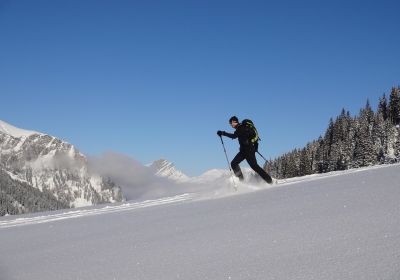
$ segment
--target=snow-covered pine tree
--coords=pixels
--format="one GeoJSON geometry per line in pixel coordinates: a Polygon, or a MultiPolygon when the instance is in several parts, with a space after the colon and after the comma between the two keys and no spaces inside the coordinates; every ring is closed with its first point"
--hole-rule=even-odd
{"type": "Polygon", "coordinates": [[[377,158],[376,158],[378,163],[385,163],[386,143],[387,142],[386,127],[384,117],[384,113],[383,111],[378,109],[378,110],[374,116],[372,130],[372,139],[374,152],[377,158]]]}
{"type": "Polygon", "coordinates": [[[342,109],[341,113],[334,123],[333,128],[333,139],[331,148],[331,152],[329,162],[330,167],[329,170],[332,171],[339,170],[343,170],[347,169],[351,158],[351,151],[348,150],[349,132],[350,131],[351,119],[349,113],[342,109]]]}
{"type": "Polygon", "coordinates": [[[391,120],[392,124],[396,125],[399,124],[400,108],[400,89],[399,87],[397,88],[392,88],[390,96],[389,107],[389,119],[391,120]]]}
{"type": "Polygon", "coordinates": [[[313,142],[307,145],[309,159],[309,163],[311,172],[310,174],[313,174],[317,172],[316,169],[317,164],[316,159],[317,149],[318,151],[319,146],[319,142],[316,140],[313,141],[313,142]]]}
{"type": "Polygon", "coordinates": [[[359,167],[368,166],[376,164],[376,156],[374,151],[374,147],[372,137],[372,123],[374,114],[371,108],[368,99],[367,103],[364,109],[361,110],[358,119],[358,125],[357,129],[355,142],[356,142],[354,154],[354,161],[355,167],[359,167]]]}
{"type": "Polygon", "coordinates": [[[323,173],[326,168],[325,166],[324,159],[324,140],[321,135],[317,141],[317,145],[315,155],[314,165],[313,169],[315,172],[316,173],[323,173]]]}
{"type": "Polygon", "coordinates": [[[295,148],[294,152],[289,154],[289,158],[288,171],[289,169],[288,175],[291,177],[295,177],[299,176],[300,157],[300,150],[296,149],[295,148]]]}
{"type": "Polygon", "coordinates": [[[336,146],[334,145],[335,135],[334,123],[332,118],[330,118],[329,123],[324,139],[324,161],[327,168],[324,172],[332,171],[335,170],[336,162],[335,164],[336,151],[336,146]]]}
{"type": "Polygon", "coordinates": [[[396,147],[397,143],[399,140],[399,135],[398,128],[395,127],[390,120],[386,122],[386,132],[387,138],[385,158],[385,163],[392,163],[396,162],[396,147]]]}
{"type": "Polygon", "coordinates": [[[346,113],[345,119],[346,125],[345,138],[344,153],[343,151],[344,156],[343,161],[344,169],[349,169],[351,166],[353,159],[354,148],[355,142],[354,144],[355,127],[355,123],[354,119],[350,116],[350,112],[348,110],[346,113]]]}
{"type": "Polygon", "coordinates": [[[323,137],[321,135],[318,140],[307,144],[305,148],[301,149],[296,149],[272,161],[268,162],[265,167],[272,174],[276,174],[275,178],[286,178],[301,175],[309,174],[311,168],[311,174],[359,167],[385,163],[392,163],[400,160],[400,127],[396,126],[400,121],[399,115],[400,109],[400,88],[393,88],[391,92],[389,106],[385,94],[380,98],[376,114],[372,109],[368,99],[365,108],[361,109],[358,116],[351,117],[349,112],[343,109],[335,121],[331,118],[327,129],[323,137]]]}
{"type": "Polygon", "coordinates": [[[300,176],[309,175],[313,173],[312,167],[313,165],[314,156],[312,148],[312,144],[314,143],[309,143],[306,147],[302,149],[300,153],[299,168],[299,172],[300,176]]]}
{"type": "Polygon", "coordinates": [[[398,126],[397,129],[397,136],[396,141],[394,146],[395,154],[394,152],[395,158],[395,162],[400,162],[400,129],[398,126]]]}
{"type": "Polygon", "coordinates": [[[381,114],[383,118],[384,121],[386,121],[388,117],[388,106],[386,96],[386,94],[382,94],[384,95],[379,99],[379,102],[377,110],[377,114],[381,114]]]}

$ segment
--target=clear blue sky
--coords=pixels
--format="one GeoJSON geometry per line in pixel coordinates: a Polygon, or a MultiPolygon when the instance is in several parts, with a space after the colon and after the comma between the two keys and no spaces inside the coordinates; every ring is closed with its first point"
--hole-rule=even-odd
{"type": "MultiPolygon", "coordinates": [[[[203,1],[11,1],[0,0],[0,119],[19,127],[35,130],[54,135],[75,145],[85,154],[96,155],[109,150],[129,155],[145,164],[162,157],[174,162],[179,169],[190,175],[198,175],[211,168],[223,168],[227,166],[219,138],[215,135],[218,129],[229,130],[228,120],[231,115],[254,120],[262,137],[261,150],[267,157],[275,157],[296,147],[301,147],[324,132],[330,118],[338,115],[343,107],[356,114],[369,98],[374,108],[379,97],[400,83],[400,28],[400,1],[203,1]]],[[[226,138],[230,159],[237,151],[238,143],[226,138]]]]}

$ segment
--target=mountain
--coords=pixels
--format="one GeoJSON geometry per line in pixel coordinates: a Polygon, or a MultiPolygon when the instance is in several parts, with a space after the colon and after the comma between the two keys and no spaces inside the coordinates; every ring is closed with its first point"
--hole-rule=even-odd
{"type": "Polygon", "coordinates": [[[87,161],[86,157],[76,149],[73,145],[49,135],[33,131],[17,128],[3,121],[0,121],[0,188],[1,192],[0,214],[14,214],[72,207],[88,206],[102,203],[122,201],[123,197],[120,188],[108,179],[88,172],[87,161]],[[13,184],[16,188],[9,188],[13,184]],[[49,203],[45,203],[46,197],[49,203]]]}
{"type": "Polygon", "coordinates": [[[23,137],[29,137],[30,135],[37,134],[42,135],[44,134],[34,131],[21,129],[13,126],[1,120],[0,121],[0,133],[2,133],[7,134],[16,138],[23,137]]]}
{"type": "Polygon", "coordinates": [[[58,200],[51,192],[46,190],[42,191],[15,177],[15,175],[0,168],[0,216],[12,214],[17,214],[25,212],[35,212],[70,208],[69,204],[58,200]]]}
{"type": "Polygon", "coordinates": [[[187,180],[190,178],[182,172],[176,169],[175,165],[172,163],[164,159],[159,159],[161,160],[154,161],[152,164],[148,165],[153,171],[157,176],[164,177],[171,179],[178,182],[182,182],[187,180]]]}
{"type": "MultiPolygon", "coordinates": [[[[223,184],[227,182],[231,182],[231,179],[233,175],[228,169],[213,169],[209,170],[198,176],[190,177],[186,175],[175,167],[175,165],[167,160],[163,159],[155,161],[147,166],[153,171],[156,176],[167,178],[177,183],[193,184],[200,185],[206,188],[206,184],[223,184]]],[[[254,172],[251,168],[247,167],[242,167],[242,171],[244,175],[245,179],[245,183],[264,184],[264,182],[259,175],[254,172]]]]}
{"type": "MultiPolygon", "coordinates": [[[[299,182],[282,183],[276,187],[243,193],[233,192],[228,196],[217,198],[211,195],[198,200],[199,193],[189,193],[158,199],[87,208],[0,218],[0,249],[1,279],[39,279],[43,280],[92,279],[135,279],[139,280],[170,279],[296,279],[352,280],[400,279],[400,223],[398,218],[400,195],[400,164],[306,176],[299,182]]],[[[225,186],[217,184],[213,188],[220,188],[225,186]]]]}

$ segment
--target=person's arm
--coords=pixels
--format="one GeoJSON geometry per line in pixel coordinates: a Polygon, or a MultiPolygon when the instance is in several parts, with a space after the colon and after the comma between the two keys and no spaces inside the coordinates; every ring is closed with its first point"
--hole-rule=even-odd
{"type": "Polygon", "coordinates": [[[228,137],[232,139],[236,139],[238,136],[236,132],[236,130],[234,134],[223,131],[219,131],[216,133],[220,136],[224,136],[228,137]]]}
{"type": "Polygon", "coordinates": [[[238,138],[238,136],[235,130],[235,133],[231,134],[233,133],[224,132],[224,136],[228,137],[232,139],[234,139],[238,138]]]}

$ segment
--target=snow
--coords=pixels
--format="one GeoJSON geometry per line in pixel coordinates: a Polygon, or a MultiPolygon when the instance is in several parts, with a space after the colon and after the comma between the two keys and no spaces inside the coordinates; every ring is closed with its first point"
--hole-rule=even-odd
{"type": "Polygon", "coordinates": [[[11,220],[7,221],[0,221],[0,228],[6,228],[27,225],[47,223],[51,222],[82,217],[86,216],[90,216],[102,214],[107,213],[113,213],[127,211],[131,211],[135,209],[143,208],[153,206],[166,204],[176,202],[183,201],[191,199],[191,196],[188,194],[184,194],[173,197],[168,197],[160,199],[152,200],[148,200],[141,202],[131,203],[127,203],[115,205],[111,205],[97,208],[92,207],[88,209],[70,210],[66,212],[54,211],[55,212],[61,212],[56,214],[50,214],[42,216],[35,216],[23,218],[18,218],[11,220]]]}
{"type": "Polygon", "coordinates": [[[43,155],[43,154],[38,157],[34,161],[30,162],[27,162],[27,166],[28,164],[32,169],[36,171],[40,171],[44,169],[54,169],[56,166],[55,155],[57,152],[57,150],[52,150],[47,153],[48,154],[43,155]]]}
{"type": "Polygon", "coordinates": [[[179,182],[185,182],[190,178],[182,172],[176,169],[173,163],[169,162],[168,161],[164,159],[160,159],[147,166],[155,171],[155,175],[161,177],[165,177],[173,180],[179,182]]]}
{"type": "MultiPolygon", "coordinates": [[[[87,280],[116,279],[320,279],[328,280],[332,279],[400,279],[400,187],[400,165],[392,165],[292,179],[272,187],[264,188],[259,185],[239,185],[239,191],[216,199],[207,188],[208,199],[201,190],[163,198],[117,204],[83,209],[4,217],[0,218],[0,279],[83,279],[87,280]]],[[[213,188],[230,189],[218,179],[213,188]]],[[[212,171],[213,176],[220,172],[212,171]]]]}
{"type": "Polygon", "coordinates": [[[15,127],[1,120],[0,121],[0,132],[10,135],[17,138],[24,137],[29,137],[29,136],[34,134],[38,134],[42,135],[43,134],[35,131],[26,130],[15,127]]]}
{"type": "Polygon", "coordinates": [[[20,182],[29,184],[27,181],[20,178],[16,175],[9,171],[5,170],[4,171],[14,180],[16,180],[20,182]]]}
{"type": "Polygon", "coordinates": [[[78,208],[87,206],[91,206],[93,204],[92,202],[88,200],[83,197],[82,198],[83,194],[82,193],[82,196],[80,197],[76,197],[74,201],[70,203],[72,206],[78,208]]]}
{"type": "Polygon", "coordinates": [[[92,175],[90,178],[90,183],[93,188],[97,191],[101,191],[102,178],[101,177],[96,175],[92,175]]]}

